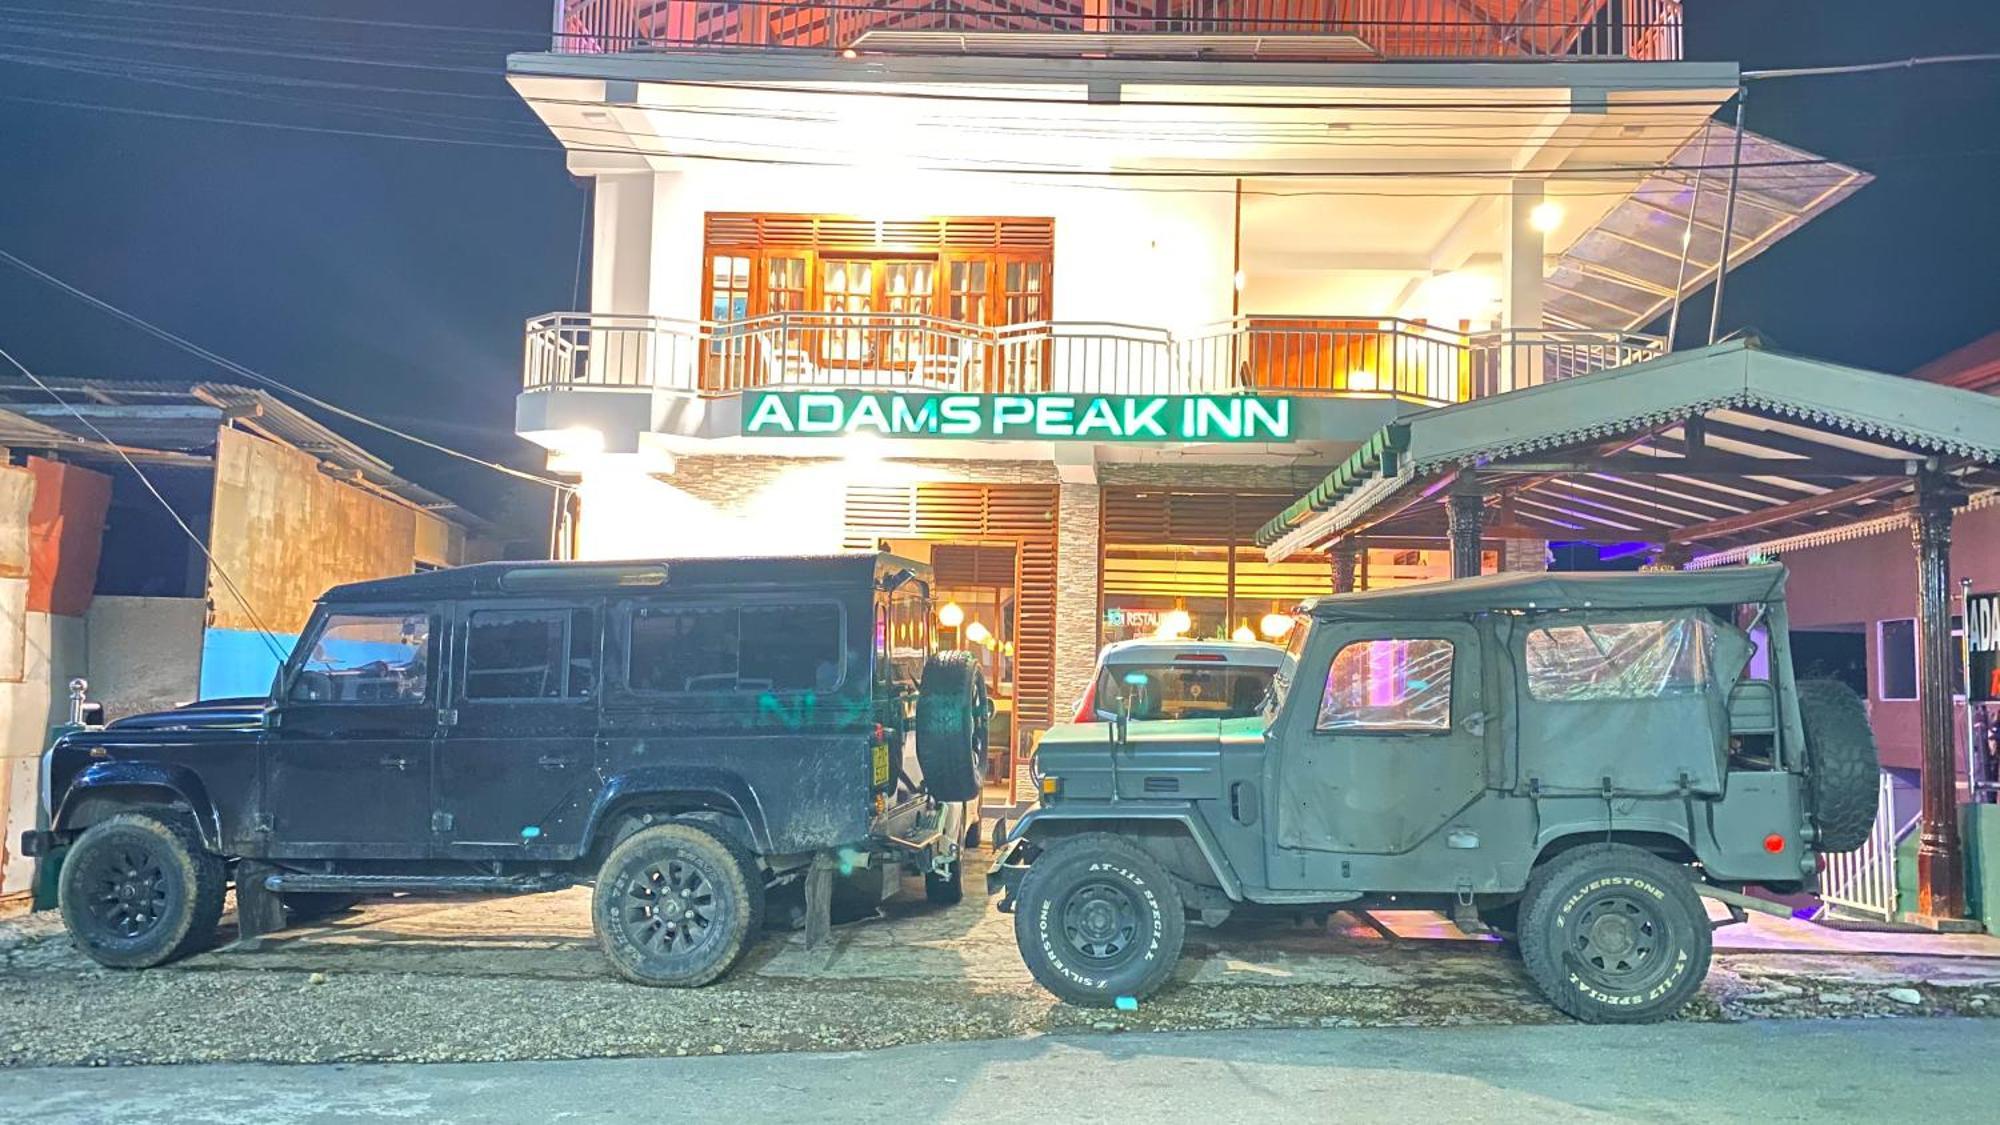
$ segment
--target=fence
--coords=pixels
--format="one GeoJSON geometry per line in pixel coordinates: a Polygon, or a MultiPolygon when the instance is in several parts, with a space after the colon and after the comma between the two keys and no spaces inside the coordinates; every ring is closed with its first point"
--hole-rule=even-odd
{"type": "Polygon", "coordinates": [[[1891,776],[1882,772],[1878,782],[1878,802],[1873,828],[1863,845],[1853,851],[1824,857],[1821,875],[1822,915],[1834,909],[1893,921],[1899,911],[1896,860],[1898,844],[1914,826],[1916,817],[1899,826],[1896,821],[1891,776]]]}
{"type": "Polygon", "coordinates": [[[1395,318],[1240,318],[1182,337],[1160,328],[1101,322],[1042,322],[988,327],[905,313],[786,312],[723,323],[616,314],[552,313],[527,323],[523,384],[527,387],[653,387],[725,395],[759,387],[840,387],[971,393],[1213,394],[1266,392],[1291,395],[1390,396],[1436,403],[1465,401],[1517,385],[1550,381],[1642,361],[1662,353],[1663,340],[1615,331],[1536,329],[1467,334],[1395,318]]]}
{"type": "Polygon", "coordinates": [[[1681,58],[1682,0],[1492,0],[1477,6],[1458,0],[1006,0],[866,0],[810,4],[784,0],[558,0],[555,51],[585,54],[682,47],[767,47],[831,50],[869,44],[868,36],[915,36],[910,42],[934,50],[954,37],[1031,36],[1025,54],[1075,55],[1052,36],[1122,37],[1121,55],[1147,54],[1146,37],[1157,37],[1161,51],[1169,51],[1168,37],[1195,38],[1206,55],[1233,53],[1218,37],[1263,42],[1283,57],[1301,57],[1282,41],[1319,39],[1331,55],[1415,59],[1530,59],[1567,58],[1657,61],[1681,58]]]}

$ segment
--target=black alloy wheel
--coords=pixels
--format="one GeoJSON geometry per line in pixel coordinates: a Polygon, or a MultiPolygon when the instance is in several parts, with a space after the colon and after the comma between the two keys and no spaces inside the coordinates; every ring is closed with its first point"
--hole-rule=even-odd
{"type": "Polygon", "coordinates": [[[222,859],[205,851],[192,825],[173,809],[147,810],[116,813],[85,831],[70,848],[59,875],[58,898],[65,925],[85,955],[108,968],[147,968],[183,956],[212,941],[220,917],[228,875],[222,859]]]}
{"type": "Polygon", "coordinates": [[[620,974],[639,984],[672,987],[692,987],[706,984],[728,971],[744,952],[761,925],[765,894],[757,863],[741,846],[705,825],[687,821],[671,821],[632,833],[615,847],[600,869],[593,898],[593,923],[602,948],[620,974]]]}

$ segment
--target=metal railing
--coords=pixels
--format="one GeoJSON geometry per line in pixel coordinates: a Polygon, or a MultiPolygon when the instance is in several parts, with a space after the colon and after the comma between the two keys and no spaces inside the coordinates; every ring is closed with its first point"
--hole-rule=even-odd
{"type": "Polygon", "coordinates": [[[1156,327],[1096,322],[1040,322],[995,326],[972,325],[919,314],[806,312],[802,310],[721,323],[623,314],[553,312],[527,322],[523,380],[526,388],[660,388],[714,396],[765,387],[836,387],[967,393],[1214,394],[1238,393],[1396,397],[1434,403],[1467,401],[1506,389],[1631,364],[1663,354],[1661,338],[1617,331],[1532,329],[1464,333],[1392,318],[1243,317],[1182,336],[1156,327]]]}
{"type": "Polygon", "coordinates": [[[985,49],[1053,56],[1102,51],[1103,37],[1118,37],[1118,55],[1145,56],[1153,36],[1161,53],[1184,53],[1197,47],[1169,41],[1198,39],[1202,55],[1373,57],[1392,59],[1610,59],[1652,61],[1679,60],[1682,52],[1682,0],[1489,0],[1477,6],[1458,0],[1005,0],[867,0],[803,3],[786,0],[557,0],[555,52],[585,54],[677,48],[746,47],[840,50],[864,44],[864,35],[905,36],[904,50],[976,50],[972,41],[948,37],[1034,37],[1013,49],[992,38],[985,49]],[[1048,36],[1094,37],[1098,45],[1066,45],[1048,36]],[[1217,38],[1243,40],[1234,46],[1217,38]]]}
{"type": "Polygon", "coordinates": [[[1899,843],[1915,827],[1916,817],[1900,827],[1896,824],[1892,776],[1882,772],[1878,779],[1878,803],[1873,826],[1866,841],[1854,851],[1824,856],[1820,875],[1822,914],[1834,909],[1893,922],[1899,910],[1896,858],[1899,843]]]}

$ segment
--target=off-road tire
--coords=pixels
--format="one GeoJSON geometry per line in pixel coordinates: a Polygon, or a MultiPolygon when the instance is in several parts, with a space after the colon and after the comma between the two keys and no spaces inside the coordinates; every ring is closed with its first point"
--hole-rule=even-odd
{"type": "Polygon", "coordinates": [[[987,703],[982,671],[970,653],[953,651],[933,654],[923,666],[916,712],[916,752],[926,790],[936,799],[947,802],[969,801],[980,796],[986,755],[987,703]]]}
{"type": "Polygon", "coordinates": [[[757,861],[739,844],[703,824],[676,819],[634,832],[612,849],[598,872],[592,903],[593,929],[607,958],[622,977],[639,984],[662,987],[699,987],[720,977],[736,963],[762,928],[765,895],[757,861]],[[680,920],[655,915],[660,899],[669,897],[684,908],[680,920]],[[669,876],[676,882],[670,896],[665,889],[669,876]]]}
{"type": "Polygon", "coordinates": [[[223,905],[228,873],[222,858],[205,851],[196,829],[173,810],[118,812],[86,830],[70,848],[61,871],[58,890],[59,907],[67,929],[85,955],[103,966],[125,969],[149,968],[193,953],[214,940],[223,905]]]}
{"type": "Polygon", "coordinates": [[[1167,872],[1147,854],[1113,834],[1086,834],[1052,843],[1037,856],[1021,882],[1014,919],[1017,946],[1028,969],[1045,988],[1065,1002],[1090,1007],[1111,1007],[1121,996],[1141,1000],[1154,994],[1168,982],[1182,950],[1186,921],[1182,899],[1167,872]],[[1092,945],[1104,952],[1094,957],[1088,950],[1092,945]]]}
{"type": "Polygon", "coordinates": [[[281,894],[281,900],[283,907],[292,920],[302,922],[326,918],[351,909],[362,901],[362,896],[327,892],[293,892],[281,894]]]}
{"type": "Polygon", "coordinates": [[[1523,900],[1517,941],[1524,965],[1537,987],[1556,1008],[1581,1021],[1591,1023],[1644,1023],[1666,1019],[1677,1013],[1700,988],[1712,956],[1712,934],[1705,910],[1685,869],[1641,849],[1621,844],[1592,844],[1563,853],[1535,871],[1523,900]]]}
{"type": "Polygon", "coordinates": [[[949,862],[945,875],[940,875],[928,869],[923,874],[925,897],[933,905],[950,906],[959,904],[964,898],[963,872],[963,854],[949,862]]]}
{"type": "Polygon", "coordinates": [[[1877,747],[1862,698],[1844,683],[1830,679],[1799,680],[1796,693],[1803,724],[1809,768],[1808,783],[1816,832],[1815,851],[1838,854],[1860,847],[1870,836],[1877,809],[1880,766],[1877,747]]]}

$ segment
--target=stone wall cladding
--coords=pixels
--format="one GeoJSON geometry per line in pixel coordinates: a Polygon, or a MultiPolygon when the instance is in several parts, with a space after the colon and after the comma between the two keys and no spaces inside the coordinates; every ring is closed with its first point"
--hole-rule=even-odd
{"type": "Polygon", "coordinates": [[[1505,572],[1539,572],[1548,570],[1549,558],[1547,542],[1542,540],[1510,540],[1504,540],[1501,558],[1501,570],[1505,572]]]}
{"type": "Polygon", "coordinates": [[[1057,583],[1055,675],[1055,702],[1057,719],[1067,719],[1066,709],[1085,692],[1095,668],[1099,640],[1098,621],[1099,552],[1101,487],[1093,484],[1063,483],[1059,490],[1057,551],[1057,583]]]}

